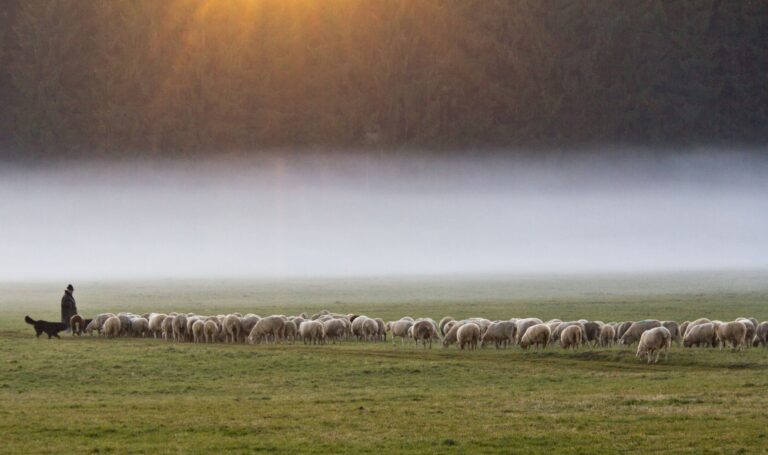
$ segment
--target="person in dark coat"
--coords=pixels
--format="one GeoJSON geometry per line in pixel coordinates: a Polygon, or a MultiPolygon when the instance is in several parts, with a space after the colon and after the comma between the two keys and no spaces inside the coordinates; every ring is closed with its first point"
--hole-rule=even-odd
{"type": "Polygon", "coordinates": [[[61,311],[62,321],[65,325],[67,332],[71,331],[70,325],[70,321],[71,317],[77,314],[76,302],[73,296],[74,288],[70,283],[65,290],[61,302],[61,311]]]}

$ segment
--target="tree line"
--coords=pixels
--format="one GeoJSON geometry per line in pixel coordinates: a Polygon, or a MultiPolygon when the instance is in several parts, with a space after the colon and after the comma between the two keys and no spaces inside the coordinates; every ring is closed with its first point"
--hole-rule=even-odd
{"type": "Polygon", "coordinates": [[[558,147],[599,144],[658,144],[765,143],[768,135],[768,1],[558,0],[231,0],[220,2],[200,0],[6,0],[0,7],[2,47],[0,51],[0,138],[13,153],[113,155],[152,155],[230,152],[248,154],[271,148],[306,147],[408,149],[455,149],[495,147],[558,147]]]}

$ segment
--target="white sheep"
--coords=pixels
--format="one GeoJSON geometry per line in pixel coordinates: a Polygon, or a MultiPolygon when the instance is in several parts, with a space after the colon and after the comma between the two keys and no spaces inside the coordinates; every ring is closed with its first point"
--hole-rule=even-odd
{"type": "Polygon", "coordinates": [[[476,349],[480,339],[481,329],[479,325],[475,322],[468,322],[460,326],[457,331],[457,343],[462,350],[466,347],[470,350],[476,349]]]}
{"type": "Polygon", "coordinates": [[[639,341],[636,353],[636,357],[639,358],[646,354],[649,363],[651,363],[652,354],[656,353],[655,363],[658,363],[660,352],[665,351],[665,360],[666,360],[670,346],[671,346],[672,336],[669,330],[666,327],[661,326],[644,331],[642,334],[639,341]]]}
{"type": "Polygon", "coordinates": [[[121,329],[121,324],[120,319],[116,316],[112,316],[105,320],[102,330],[106,337],[111,338],[119,336],[121,329]]]}
{"type": "Polygon", "coordinates": [[[529,326],[521,338],[519,343],[521,348],[526,349],[532,345],[533,345],[538,349],[540,345],[544,349],[545,349],[551,334],[549,327],[546,324],[541,323],[529,326]]]}

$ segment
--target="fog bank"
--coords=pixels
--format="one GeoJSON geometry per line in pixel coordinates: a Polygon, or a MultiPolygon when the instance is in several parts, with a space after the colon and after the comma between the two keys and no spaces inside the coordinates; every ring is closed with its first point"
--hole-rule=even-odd
{"type": "Polygon", "coordinates": [[[601,272],[759,268],[768,266],[768,164],[757,154],[692,154],[613,158],[578,156],[567,159],[519,160],[489,156],[476,159],[386,159],[362,152],[359,156],[331,156],[302,159],[275,158],[245,162],[83,164],[51,168],[3,167],[0,174],[0,281],[48,279],[71,281],[86,279],[193,277],[274,277],[443,274],[601,272]]]}

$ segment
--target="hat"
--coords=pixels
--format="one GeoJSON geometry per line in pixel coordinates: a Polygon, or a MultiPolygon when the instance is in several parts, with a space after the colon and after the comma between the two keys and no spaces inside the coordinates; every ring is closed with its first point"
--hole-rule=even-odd
{"type": "Polygon", "coordinates": [[[67,288],[66,289],[70,291],[74,291],[74,286],[73,288],[72,284],[68,284],[67,288]]]}

